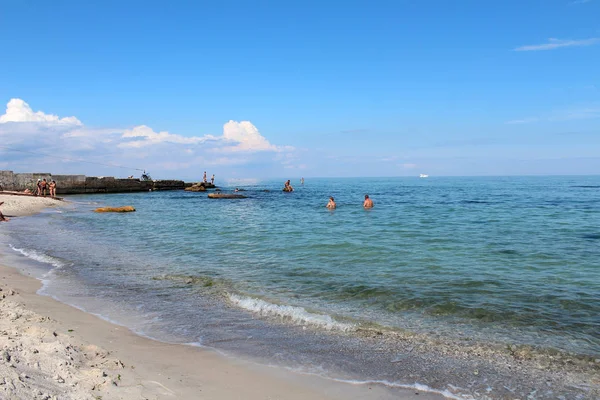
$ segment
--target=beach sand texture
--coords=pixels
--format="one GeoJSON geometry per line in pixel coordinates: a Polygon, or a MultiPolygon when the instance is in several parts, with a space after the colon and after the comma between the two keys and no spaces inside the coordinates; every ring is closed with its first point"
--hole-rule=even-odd
{"type": "Polygon", "coordinates": [[[0,203],[5,202],[0,206],[0,210],[6,217],[17,216],[26,216],[35,214],[48,207],[52,207],[65,206],[66,202],[48,197],[43,197],[19,195],[4,194],[0,193],[0,203]]]}
{"type": "MultiPolygon", "coordinates": [[[[227,357],[205,348],[164,343],[138,336],[126,328],[112,324],[95,316],[37,293],[42,284],[36,279],[23,275],[15,268],[0,265],[0,399],[7,399],[258,399],[442,399],[439,395],[412,390],[392,391],[377,385],[352,385],[263,366],[227,357]]],[[[57,206],[59,201],[42,198],[0,195],[0,201],[5,201],[5,213],[9,215],[28,215],[48,206],[57,206]]]]}

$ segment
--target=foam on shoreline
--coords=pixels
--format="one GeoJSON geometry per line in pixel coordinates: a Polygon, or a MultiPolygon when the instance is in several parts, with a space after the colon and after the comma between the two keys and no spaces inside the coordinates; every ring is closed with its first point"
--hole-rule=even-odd
{"type": "Polygon", "coordinates": [[[299,325],[311,325],[328,330],[336,330],[346,332],[351,331],[356,329],[355,325],[336,321],[335,319],[328,315],[312,313],[301,307],[297,307],[286,305],[277,305],[257,298],[245,297],[229,293],[228,297],[233,304],[241,308],[252,312],[264,317],[278,318],[285,322],[289,322],[299,325]]]}

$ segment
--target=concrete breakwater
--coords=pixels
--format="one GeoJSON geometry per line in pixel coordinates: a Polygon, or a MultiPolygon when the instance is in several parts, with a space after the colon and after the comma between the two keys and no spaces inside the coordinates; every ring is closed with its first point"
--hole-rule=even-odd
{"type": "Polygon", "coordinates": [[[105,193],[137,192],[155,190],[181,190],[190,185],[181,180],[144,180],[127,178],[123,179],[111,177],[88,177],[84,175],[54,175],[50,173],[16,173],[4,170],[0,172],[0,187],[2,190],[17,191],[23,191],[27,189],[35,192],[38,179],[45,179],[49,182],[56,181],[57,187],[57,194],[72,194],[105,193]]]}

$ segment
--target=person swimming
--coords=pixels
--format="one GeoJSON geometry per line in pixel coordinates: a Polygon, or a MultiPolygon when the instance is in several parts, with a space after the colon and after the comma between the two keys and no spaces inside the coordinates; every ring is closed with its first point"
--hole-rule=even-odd
{"type": "Polygon", "coordinates": [[[291,181],[289,180],[287,180],[284,185],[284,187],[283,191],[288,192],[292,192],[294,190],[292,186],[291,185],[291,181]]]}
{"type": "Polygon", "coordinates": [[[329,209],[334,209],[336,208],[336,204],[334,200],[334,197],[330,197],[329,200],[328,204],[325,206],[329,209]]]}
{"type": "Polygon", "coordinates": [[[363,205],[364,208],[372,208],[374,206],[373,202],[369,197],[369,195],[365,195],[365,199],[363,205]]]}

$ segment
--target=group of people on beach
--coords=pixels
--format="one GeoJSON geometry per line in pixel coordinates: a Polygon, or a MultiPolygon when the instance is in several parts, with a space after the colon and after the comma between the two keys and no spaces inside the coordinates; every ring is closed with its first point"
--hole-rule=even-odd
{"type": "MultiPolygon", "coordinates": [[[[364,199],[363,206],[366,210],[367,209],[373,208],[374,205],[368,194],[366,194],[364,199]]],[[[334,197],[331,196],[327,205],[326,204],[326,208],[331,209],[336,209],[337,206],[335,202],[334,197]]]]}
{"type": "MultiPolygon", "coordinates": [[[[208,183],[207,177],[207,173],[205,170],[203,176],[203,181],[204,183],[208,183]]],[[[211,184],[214,185],[215,175],[213,174],[210,181],[211,184]]]]}
{"type": "Polygon", "coordinates": [[[42,178],[44,179],[38,179],[37,181],[37,185],[35,195],[40,196],[46,196],[47,190],[52,198],[56,196],[56,183],[53,179],[51,182],[47,182],[46,178],[42,178]]]}

